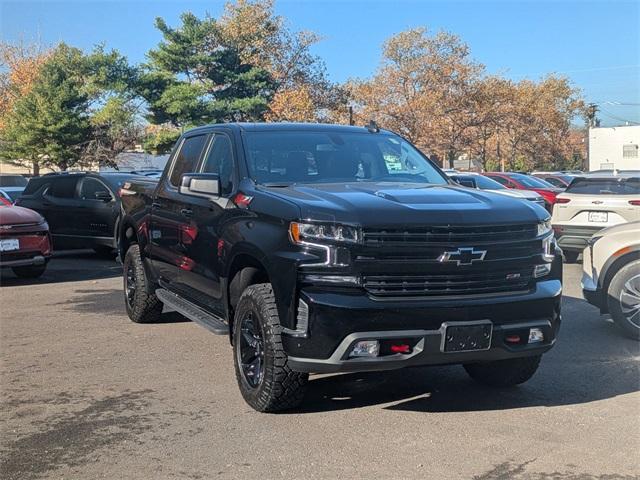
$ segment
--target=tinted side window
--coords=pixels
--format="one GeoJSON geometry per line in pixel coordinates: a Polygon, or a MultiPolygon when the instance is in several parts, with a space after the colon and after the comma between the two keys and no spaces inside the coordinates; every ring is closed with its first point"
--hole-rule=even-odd
{"type": "Polygon", "coordinates": [[[81,186],[80,195],[81,198],[87,200],[96,200],[96,193],[101,192],[105,192],[111,194],[107,187],[103,183],[98,180],[94,178],[85,178],[81,186]]]}
{"type": "Polygon", "coordinates": [[[77,177],[61,177],[63,178],[58,178],[52,181],[51,185],[47,192],[47,194],[53,197],[60,198],[72,198],[75,196],[75,192],[78,179],[77,177]]]}
{"type": "Polygon", "coordinates": [[[545,177],[544,180],[556,187],[562,188],[566,187],[565,186],[560,180],[553,177],[545,177]]]}
{"type": "Polygon", "coordinates": [[[222,189],[221,193],[226,194],[230,193],[232,189],[233,157],[232,147],[229,137],[223,134],[216,134],[213,139],[202,168],[202,173],[215,173],[219,175],[222,189]]]}
{"type": "Polygon", "coordinates": [[[199,136],[191,137],[185,139],[182,144],[173,165],[169,181],[174,187],[179,187],[182,175],[195,172],[207,135],[199,135],[199,136]]]}
{"type": "Polygon", "coordinates": [[[510,182],[506,179],[502,177],[498,176],[492,176],[488,178],[490,178],[494,180],[503,185],[508,186],[510,182]]]}

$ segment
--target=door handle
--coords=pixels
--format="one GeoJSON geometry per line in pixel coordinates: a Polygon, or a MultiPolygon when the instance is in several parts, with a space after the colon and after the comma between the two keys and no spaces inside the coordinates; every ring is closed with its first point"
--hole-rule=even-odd
{"type": "Polygon", "coordinates": [[[153,202],[152,205],[152,207],[158,208],[162,208],[163,206],[164,205],[160,202],[153,202]]]}
{"type": "Polygon", "coordinates": [[[182,209],[180,212],[183,216],[188,217],[192,217],[193,215],[193,211],[190,209],[182,209]]]}

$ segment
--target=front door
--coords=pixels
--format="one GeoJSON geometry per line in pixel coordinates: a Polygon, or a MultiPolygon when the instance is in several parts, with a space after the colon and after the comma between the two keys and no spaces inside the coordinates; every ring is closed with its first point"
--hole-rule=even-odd
{"type": "Polygon", "coordinates": [[[220,244],[220,227],[226,216],[233,211],[227,208],[230,203],[229,198],[232,194],[234,183],[233,173],[234,161],[231,137],[222,131],[217,131],[212,136],[203,159],[197,173],[214,173],[219,175],[221,185],[220,198],[216,199],[211,199],[192,197],[190,206],[192,218],[189,231],[185,235],[185,244],[186,255],[193,263],[193,267],[180,272],[183,279],[182,283],[187,286],[191,298],[197,303],[211,310],[222,313],[222,297],[220,279],[221,256],[225,246],[220,244]]]}
{"type": "Polygon", "coordinates": [[[193,230],[192,206],[193,198],[179,193],[179,187],[183,174],[194,173],[198,167],[199,162],[209,138],[208,133],[183,137],[171,161],[171,169],[167,175],[160,180],[158,191],[153,203],[149,225],[149,239],[150,243],[149,254],[154,270],[164,285],[181,295],[188,295],[188,287],[183,283],[184,277],[181,272],[188,271],[194,267],[194,261],[188,257],[187,247],[192,243],[193,230]]]}
{"type": "Polygon", "coordinates": [[[106,185],[98,179],[93,177],[85,177],[82,181],[79,192],[79,214],[78,218],[80,234],[97,244],[113,246],[114,230],[114,220],[117,215],[117,206],[114,195],[106,185]]]}

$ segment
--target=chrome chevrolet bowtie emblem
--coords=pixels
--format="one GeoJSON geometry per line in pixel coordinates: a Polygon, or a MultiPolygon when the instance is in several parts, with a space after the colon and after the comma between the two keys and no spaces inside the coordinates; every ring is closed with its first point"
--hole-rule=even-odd
{"type": "Polygon", "coordinates": [[[470,265],[474,262],[483,260],[487,252],[484,250],[476,250],[472,247],[466,247],[464,248],[459,248],[455,251],[447,251],[441,254],[438,258],[438,262],[456,262],[457,266],[466,265],[470,265]]]}

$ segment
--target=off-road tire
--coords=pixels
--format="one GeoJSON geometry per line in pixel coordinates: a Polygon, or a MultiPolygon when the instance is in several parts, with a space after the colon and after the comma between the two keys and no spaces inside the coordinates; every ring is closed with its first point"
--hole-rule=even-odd
{"type": "Polygon", "coordinates": [[[565,263],[569,264],[573,264],[577,263],[580,252],[574,251],[563,251],[564,259],[565,259],[565,263]]]}
{"type": "Polygon", "coordinates": [[[470,377],[480,383],[491,386],[498,387],[505,387],[517,385],[526,382],[534,375],[538,368],[541,359],[540,355],[513,359],[501,360],[489,362],[470,364],[465,364],[464,367],[470,377]]]}
{"type": "Polygon", "coordinates": [[[622,310],[623,306],[621,300],[621,295],[623,291],[625,283],[630,279],[640,275],[640,260],[629,263],[621,268],[614,276],[609,284],[607,295],[608,309],[615,323],[627,337],[640,340],[640,327],[630,321],[622,310]]]}
{"type": "Polygon", "coordinates": [[[283,348],[281,337],[282,328],[280,323],[274,295],[270,283],[250,285],[242,294],[235,309],[233,331],[234,363],[237,381],[242,395],[246,402],[254,409],[260,412],[273,412],[291,409],[299,406],[303,399],[308,379],[308,374],[292,371],[288,365],[288,358],[283,348]],[[245,377],[240,364],[240,346],[241,324],[244,316],[250,313],[261,329],[264,346],[264,371],[261,383],[255,387],[251,386],[245,377]]]}
{"type": "Polygon", "coordinates": [[[12,267],[12,271],[17,277],[27,279],[32,279],[39,278],[45,271],[47,266],[46,263],[41,265],[32,265],[26,266],[12,267]]]}
{"type": "Polygon", "coordinates": [[[156,296],[146,276],[138,244],[133,244],[126,252],[123,264],[123,273],[124,295],[126,310],[129,317],[134,323],[153,323],[159,320],[162,312],[163,306],[162,302],[156,296]],[[128,296],[127,281],[128,283],[127,273],[130,266],[132,270],[135,283],[135,292],[130,300],[128,296]]]}

